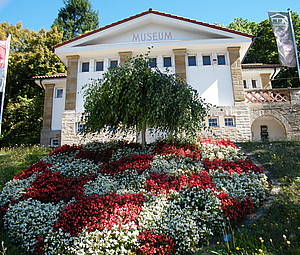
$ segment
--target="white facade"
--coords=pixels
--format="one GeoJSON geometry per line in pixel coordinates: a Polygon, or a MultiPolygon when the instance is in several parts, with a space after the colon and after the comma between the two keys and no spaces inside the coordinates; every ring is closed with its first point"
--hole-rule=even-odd
{"type": "MultiPolygon", "coordinates": [[[[67,67],[69,74],[55,79],[43,79],[36,77],[39,83],[47,88],[47,84],[54,84],[52,104],[51,125],[50,131],[56,131],[64,137],[68,136],[72,127],[76,138],[76,122],[81,122],[79,117],[84,111],[83,87],[94,79],[101,78],[104,72],[113,64],[122,62],[122,55],[134,56],[147,53],[151,46],[150,57],[156,59],[156,67],[163,71],[167,67],[171,72],[176,73],[181,69],[188,84],[194,87],[206,101],[218,107],[226,107],[223,109],[231,109],[228,114],[223,116],[220,122],[228,124],[228,117],[233,117],[235,128],[243,128],[243,124],[239,122],[239,116],[247,119],[247,109],[239,113],[241,101],[236,95],[243,93],[243,89],[250,89],[255,79],[255,88],[263,88],[262,75],[274,76],[279,72],[274,72],[272,67],[256,69],[249,67],[242,69],[241,63],[252,42],[253,36],[224,28],[160,12],[150,10],[62,43],[55,47],[55,53],[67,67]],[[75,115],[72,126],[69,119],[68,126],[64,122],[64,117],[67,113],[75,115]],[[63,90],[62,96],[56,97],[56,90],[63,90]],[[73,59],[72,65],[68,60],[73,59]],[[178,58],[178,51],[181,54],[178,58]]],[[[244,133],[250,134],[250,122],[247,129],[244,133]]],[[[48,132],[46,127],[44,134],[48,132]]]]}

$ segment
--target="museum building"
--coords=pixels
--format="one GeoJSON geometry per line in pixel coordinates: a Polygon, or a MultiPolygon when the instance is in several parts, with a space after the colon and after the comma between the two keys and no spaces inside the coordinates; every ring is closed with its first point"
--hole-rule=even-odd
{"type": "Polygon", "coordinates": [[[59,44],[54,47],[56,54],[67,68],[67,74],[58,74],[34,77],[37,84],[45,89],[44,112],[43,126],[41,134],[41,144],[47,146],[58,146],[62,144],[75,144],[88,142],[94,139],[101,140],[108,140],[106,133],[83,137],[80,131],[84,124],[81,119],[84,108],[83,86],[93,79],[101,78],[108,68],[123,64],[130,57],[147,53],[150,46],[152,48],[149,55],[152,59],[151,66],[163,71],[167,69],[179,75],[198,91],[199,95],[213,105],[206,120],[210,130],[206,135],[228,138],[234,141],[291,140],[300,140],[300,89],[272,89],[271,80],[279,73],[281,66],[274,64],[241,64],[254,39],[252,35],[213,25],[149,9],[149,10],[82,35],[59,44]]]}

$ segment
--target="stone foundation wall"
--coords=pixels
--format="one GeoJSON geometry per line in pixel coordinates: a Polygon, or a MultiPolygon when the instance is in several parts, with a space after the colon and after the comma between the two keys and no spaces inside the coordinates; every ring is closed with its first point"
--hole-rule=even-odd
{"type": "Polygon", "coordinates": [[[105,142],[103,141],[117,140],[115,139],[121,140],[136,141],[136,135],[134,134],[130,135],[126,135],[121,133],[119,133],[112,137],[111,134],[106,132],[94,134],[89,134],[85,136],[81,134],[77,133],[76,126],[76,124],[81,122],[81,118],[82,114],[81,113],[77,113],[73,110],[65,110],[62,117],[62,123],[61,140],[61,144],[84,144],[95,141],[105,142]]]}
{"type": "Polygon", "coordinates": [[[211,127],[208,131],[202,132],[199,134],[208,137],[212,137],[229,139],[235,142],[250,141],[252,137],[251,130],[249,110],[245,103],[241,102],[237,102],[235,106],[231,107],[230,106],[216,107],[211,108],[209,112],[209,116],[214,117],[218,117],[219,121],[219,127],[211,127]],[[233,127],[225,126],[224,119],[226,117],[233,117],[235,120],[235,126],[233,127]]]}
{"type": "Polygon", "coordinates": [[[252,123],[258,118],[264,116],[268,116],[272,117],[276,119],[285,127],[286,133],[286,139],[294,141],[300,141],[300,104],[295,104],[288,102],[275,102],[277,103],[257,104],[253,104],[249,105],[250,117],[252,123]]]}

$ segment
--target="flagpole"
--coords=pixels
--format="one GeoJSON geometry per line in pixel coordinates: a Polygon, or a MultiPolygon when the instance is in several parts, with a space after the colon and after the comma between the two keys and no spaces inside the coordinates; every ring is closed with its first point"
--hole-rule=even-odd
{"type": "Polygon", "coordinates": [[[286,9],[288,10],[289,18],[291,29],[292,35],[294,46],[295,52],[296,62],[298,71],[299,81],[300,83],[300,69],[299,62],[298,53],[296,39],[293,26],[292,18],[290,9],[286,9]]]}
{"type": "Polygon", "coordinates": [[[5,95],[6,79],[7,75],[8,61],[10,45],[11,36],[9,33],[9,35],[6,42],[6,57],[5,61],[4,76],[2,88],[1,106],[0,119],[0,136],[2,133],[2,127],[3,113],[4,103],[5,95]]]}

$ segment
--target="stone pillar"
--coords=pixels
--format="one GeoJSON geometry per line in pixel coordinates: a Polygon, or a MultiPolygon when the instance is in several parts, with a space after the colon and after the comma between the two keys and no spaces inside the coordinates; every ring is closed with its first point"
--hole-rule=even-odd
{"type": "Polygon", "coordinates": [[[77,84],[78,63],[79,56],[78,55],[74,55],[72,56],[67,56],[68,61],[67,66],[67,73],[66,90],[65,109],[66,110],[75,110],[76,108],[76,104],[77,84]]]}
{"type": "Polygon", "coordinates": [[[50,142],[50,137],[52,118],[53,100],[53,96],[54,88],[55,84],[45,84],[44,104],[43,123],[42,129],[41,131],[40,144],[46,146],[48,146],[50,142]]]}
{"type": "Polygon", "coordinates": [[[119,52],[120,60],[120,64],[121,66],[128,62],[129,62],[129,58],[131,58],[132,54],[132,52],[130,51],[126,51],[128,52],[119,52]]]}
{"type": "Polygon", "coordinates": [[[271,89],[271,85],[270,76],[272,74],[267,73],[263,73],[261,74],[260,74],[262,86],[263,89],[271,89]]]}
{"type": "Polygon", "coordinates": [[[186,49],[173,49],[173,50],[175,57],[175,73],[180,76],[184,79],[186,80],[186,60],[185,62],[186,54],[186,49]]]}
{"type": "Polygon", "coordinates": [[[244,94],[244,90],[242,76],[242,72],[240,56],[240,47],[228,47],[227,49],[229,54],[232,82],[234,101],[236,102],[240,102],[245,100],[244,94]]]}

